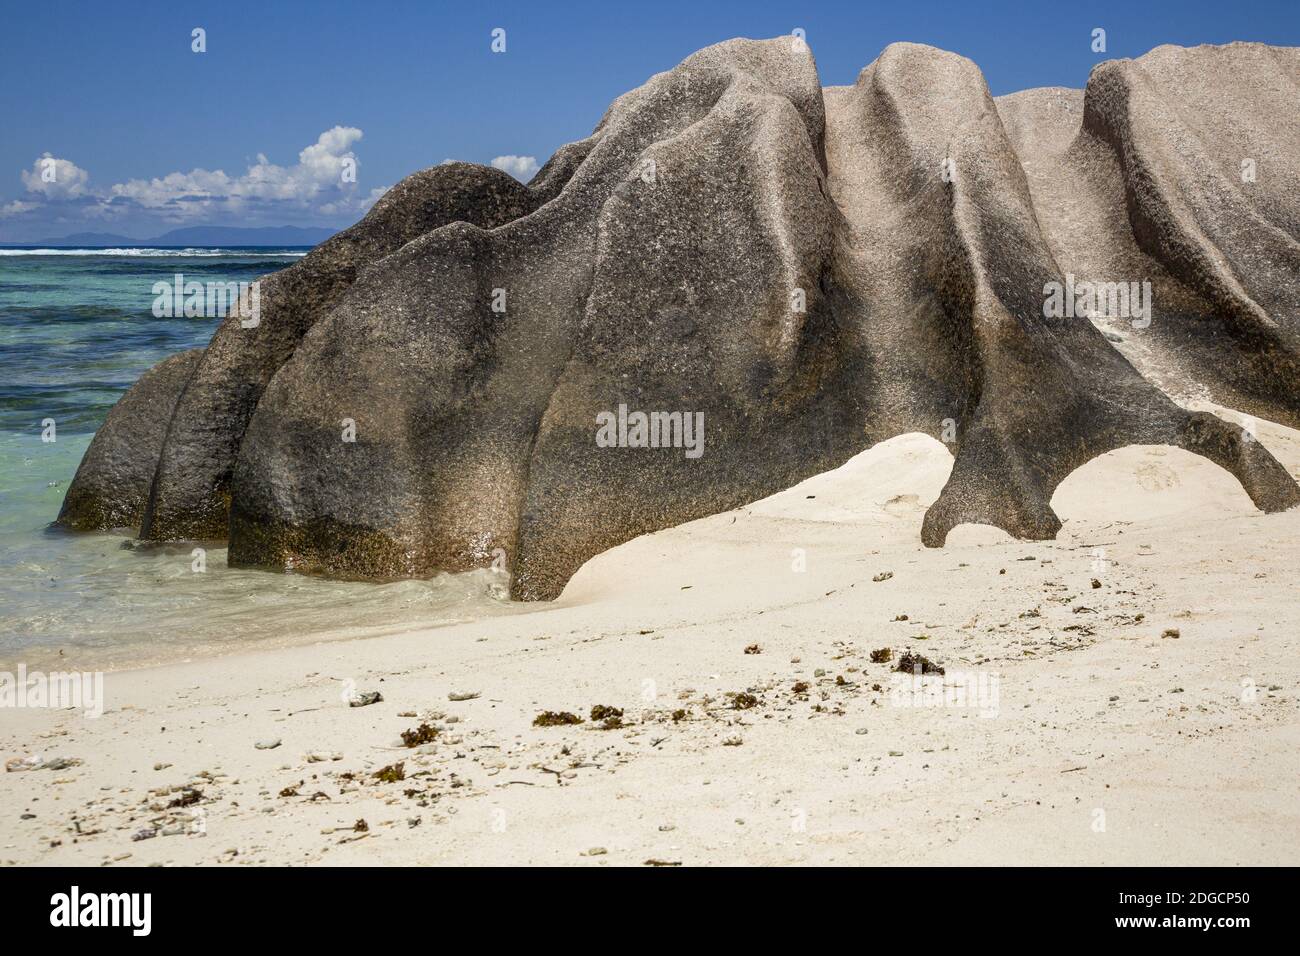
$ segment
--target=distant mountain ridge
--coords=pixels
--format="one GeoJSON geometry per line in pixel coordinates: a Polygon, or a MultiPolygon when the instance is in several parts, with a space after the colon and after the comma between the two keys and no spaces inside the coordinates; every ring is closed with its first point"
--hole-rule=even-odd
{"type": "Polygon", "coordinates": [[[60,238],[43,239],[26,242],[2,242],[0,246],[38,246],[61,247],[94,246],[313,246],[332,236],[335,231],[327,228],[286,226],[276,227],[247,227],[197,226],[175,229],[155,237],[143,239],[110,233],[84,232],[76,233],[60,238]]]}

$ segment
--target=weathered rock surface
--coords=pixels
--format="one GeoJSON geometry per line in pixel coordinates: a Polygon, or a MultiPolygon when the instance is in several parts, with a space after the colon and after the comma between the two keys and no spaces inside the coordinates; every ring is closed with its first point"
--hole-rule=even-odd
{"type": "Polygon", "coordinates": [[[262,283],[260,325],[226,319],[203,356],[153,369],[119,402],[87,454],[59,520],[79,529],[141,522],[144,538],[229,537],[232,564],[375,578],[469,569],[505,556],[518,598],[553,598],[586,559],[627,539],[767,496],[900,432],[921,431],[946,441],[956,456],[952,477],[924,521],[923,541],[938,546],[959,522],[987,522],[1026,538],[1052,537],[1061,525],[1049,504],[1054,487],[1090,458],[1126,444],[1173,443],[1229,469],[1263,511],[1300,505],[1300,487],[1240,425],[1182,408],[1174,399],[1197,396],[1300,427],[1300,51],[1251,45],[1173,49],[1097,66],[1085,91],[1034,90],[994,100],[971,61],[925,46],[893,44],[849,87],[821,89],[811,55],[791,38],[719,43],[617,100],[590,138],[560,150],[527,188],[491,169],[452,163],[415,174],[390,191],[362,221],[262,283]],[[596,442],[598,415],[627,410],[704,416],[702,455],[683,447],[603,447],[596,442]],[[1056,315],[1043,307],[1050,282],[1151,282],[1149,315],[1056,315]],[[121,487],[149,505],[112,511],[105,495],[121,487]],[[157,424],[162,408],[174,409],[163,441],[157,424]]]}
{"type": "Polygon", "coordinates": [[[203,349],[192,349],[166,358],[144,374],[113,407],[87,449],[63,503],[58,522],[77,531],[127,527],[138,528],[142,520],[156,468],[176,402],[202,357],[203,349]]]}
{"type": "Polygon", "coordinates": [[[465,221],[491,228],[530,212],[540,199],[500,170],[460,162],[414,173],[383,196],[363,221],[326,241],[298,263],[261,281],[258,325],[247,328],[241,315],[231,314],[220,326],[180,397],[161,453],[140,535],[145,539],[224,538],[227,534],[231,493],[230,477],[245,430],[270,379],[296,350],[307,331],[338,301],[365,267],[411,240],[450,222],[465,221]]]}

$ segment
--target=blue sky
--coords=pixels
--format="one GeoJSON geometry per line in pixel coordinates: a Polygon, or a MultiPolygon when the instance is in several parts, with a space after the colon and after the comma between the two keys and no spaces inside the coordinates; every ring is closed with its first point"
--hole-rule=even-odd
{"type": "MultiPolygon", "coordinates": [[[[1042,85],[1082,86],[1100,59],[1141,55],[1155,45],[1253,40],[1300,46],[1300,5],[1296,0],[1041,2],[913,0],[909,2],[687,2],[620,0],[595,3],[290,2],[38,3],[5,1],[0,20],[0,241],[23,241],[87,229],[147,236],[184,224],[345,226],[358,219],[375,195],[411,171],[452,158],[488,163],[500,157],[530,157],[541,164],[558,145],[587,136],[613,98],[706,45],[735,36],[766,37],[804,28],[825,85],[849,83],[890,41],[905,40],[933,44],[968,56],[981,66],[994,95],[1042,85]],[[1091,30],[1107,30],[1106,54],[1091,51],[1091,30]],[[492,29],[506,29],[506,53],[490,51],[492,29]],[[342,182],[338,167],[347,159],[356,161],[356,183],[342,182]],[[192,52],[192,29],[206,30],[206,53],[192,52]]],[[[500,161],[527,178],[527,159],[500,161]]]]}

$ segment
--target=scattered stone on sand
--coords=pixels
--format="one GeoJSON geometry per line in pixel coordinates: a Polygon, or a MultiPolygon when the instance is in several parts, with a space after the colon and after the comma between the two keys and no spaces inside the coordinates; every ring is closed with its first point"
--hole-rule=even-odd
{"type": "Polygon", "coordinates": [[[280,738],[270,738],[256,741],[254,745],[257,750],[271,750],[280,747],[282,742],[280,738]]]}
{"type": "Polygon", "coordinates": [[[877,574],[873,576],[872,581],[876,583],[882,582],[890,579],[894,576],[892,571],[885,571],[877,574]]]}
{"type": "Polygon", "coordinates": [[[1179,628],[1166,628],[1162,633],[1162,638],[1171,638],[1175,639],[1180,638],[1181,634],[1179,628]]]}
{"type": "Polygon", "coordinates": [[[5,763],[6,772],[20,772],[40,769],[55,770],[66,769],[82,765],[83,761],[79,758],[55,757],[47,759],[40,754],[12,758],[5,763]]]}
{"type": "Polygon", "coordinates": [[[448,694],[449,701],[466,701],[475,699],[481,696],[481,691],[453,691],[448,694]]]}
{"type": "Polygon", "coordinates": [[[381,693],[377,691],[368,691],[355,694],[348,700],[349,707],[363,707],[382,702],[383,698],[381,693]]]}

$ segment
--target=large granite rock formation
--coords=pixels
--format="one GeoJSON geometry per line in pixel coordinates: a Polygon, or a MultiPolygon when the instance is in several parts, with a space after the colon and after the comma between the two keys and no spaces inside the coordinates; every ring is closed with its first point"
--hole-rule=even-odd
{"type": "Polygon", "coordinates": [[[226,319],[201,357],[186,353],[147,373],[107,418],[72,485],[59,521],[76,528],[135,525],[144,539],[229,538],[231,563],[374,579],[473,568],[504,554],[517,598],[554,598],[584,560],[626,539],[765,497],[900,432],[923,431],[950,443],[954,473],[923,522],[924,543],[938,546],[959,522],[986,522],[1027,538],[1052,537],[1061,525],[1049,504],[1054,487],[1091,457],[1131,443],[1170,443],[1204,455],[1234,474],[1263,511],[1300,505],[1297,482],[1241,425],[1185,409],[1172,399],[1189,392],[1300,428],[1300,51],[1249,44],[1179,49],[1098,65],[1084,90],[1033,90],[994,100],[973,62],[929,47],[895,43],[850,86],[824,89],[801,40],[731,41],[706,49],[615,102],[590,139],[562,148],[526,188],[493,169],[453,163],[415,173],[388,193],[362,221],[262,283],[259,326],[226,319]],[[672,426],[703,420],[702,447],[681,427],[676,447],[610,447],[607,415],[637,423],[635,412],[682,413],[672,426]],[[1076,297],[1086,282],[1140,284],[1126,314],[1116,286],[1096,301],[1076,297]],[[1097,327],[1120,322],[1143,358],[1131,361],[1097,327]]]}

